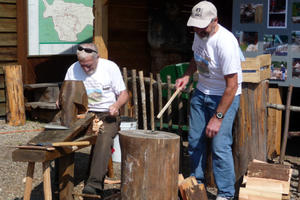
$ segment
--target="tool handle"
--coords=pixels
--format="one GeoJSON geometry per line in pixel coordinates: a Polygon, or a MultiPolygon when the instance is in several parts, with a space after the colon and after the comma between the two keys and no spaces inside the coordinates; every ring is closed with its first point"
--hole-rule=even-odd
{"type": "Polygon", "coordinates": [[[173,95],[171,97],[162,109],[157,116],[158,119],[162,116],[165,111],[170,105],[175,98],[181,90],[181,88],[177,88],[173,95]]]}
{"type": "Polygon", "coordinates": [[[52,146],[56,147],[67,146],[83,146],[90,145],[90,141],[75,141],[73,142],[56,142],[52,143],[52,146]]]}

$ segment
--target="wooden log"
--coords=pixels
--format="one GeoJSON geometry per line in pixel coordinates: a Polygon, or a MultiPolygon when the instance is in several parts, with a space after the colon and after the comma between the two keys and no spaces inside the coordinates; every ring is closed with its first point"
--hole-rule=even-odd
{"type": "MultiPolygon", "coordinates": [[[[162,104],[163,106],[162,99],[162,83],[161,78],[159,72],[157,75],[158,91],[158,109],[161,110],[162,110],[162,104]]],[[[159,125],[159,130],[162,130],[163,126],[163,118],[159,118],[160,122],[159,120],[160,127],[159,125]]]]}
{"type": "Polygon", "coordinates": [[[20,125],[24,125],[26,121],[25,112],[24,100],[23,89],[22,73],[22,69],[20,65],[15,65],[13,66],[5,66],[4,68],[5,74],[6,92],[7,96],[8,108],[7,118],[9,125],[16,126],[20,125]]]}
{"type": "Polygon", "coordinates": [[[63,82],[60,92],[59,96],[59,100],[61,109],[61,124],[65,126],[69,127],[74,124],[74,123],[77,119],[77,114],[79,114],[86,113],[88,109],[88,99],[85,87],[82,81],[67,80],[63,82]]]}
{"type": "Polygon", "coordinates": [[[44,200],[52,200],[52,195],[51,184],[50,167],[50,161],[45,161],[47,162],[43,162],[43,182],[44,196],[44,200]]]}
{"type": "Polygon", "coordinates": [[[240,188],[239,195],[239,200],[281,200],[282,198],[282,194],[278,193],[263,191],[259,191],[254,189],[246,188],[240,188]]]}
{"type": "Polygon", "coordinates": [[[154,106],[153,91],[153,75],[154,74],[150,73],[150,82],[149,91],[150,95],[149,93],[150,101],[150,116],[151,126],[151,130],[153,131],[155,130],[154,117],[154,106]]]}
{"type": "Polygon", "coordinates": [[[142,199],[163,200],[161,199],[177,200],[178,196],[178,181],[179,159],[179,146],[180,138],[176,134],[160,131],[135,130],[131,131],[120,131],[120,142],[122,155],[121,174],[121,190],[122,200],[142,199]]]}
{"type": "Polygon", "coordinates": [[[140,82],[141,94],[142,107],[143,123],[143,129],[146,130],[147,130],[147,117],[146,100],[146,94],[145,89],[144,78],[143,71],[139,71],[139,78],[140,82]]]}
{"type": "Polygon", "coordinates": [[[206,200],[208,199],[207,196],[204,184],[198,184],[195,177],[189,177],[185,179],[184,179],[179,187],[180,189],[181,195],[183,200],[194,200],[198,199],[202,200],[206,200]]]}
{"type": "Polygon", "coordinates": [[[255,159],[266,161],[267,157],[267,119],[266,104],[268,97],[268,81],[263,81],[257,84],[253,83],[243,83],[242,88],[242,94],[240,97],[240,107],[236,117],[233,129],[233,154],[235,167],[236,179],[241,180],[244,175],[247,171],[248,163],[255,159]]]}
{"type": "Polygon", "coordinates": [[[32,183],[34,172],[35,163],[33,162],[28,162],[27,172],[26,176],[26,180],[24,194],[24,200],[30,200],[31,193],[32,189],[32,183]]]}
{"type": "MultiPolygon", "coordinates": [[[[139,120],[138,113],[138,101],[137,90],[136,75],[136,70],[132,70],[132,88],[133,88],[132,90],[133,94],[134,110],[135,111],[134,114],[135,112],[134,118],[137,119],[137,124],[139,120]]],[[[137,126],[138,128],[138,123],[137,126]]]]}

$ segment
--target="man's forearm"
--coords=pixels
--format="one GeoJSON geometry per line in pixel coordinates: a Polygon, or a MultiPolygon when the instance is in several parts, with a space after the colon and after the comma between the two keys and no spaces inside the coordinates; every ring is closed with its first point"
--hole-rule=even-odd
{"type": "Polygon", "coordinates": [[[127,90],[123,90],[125,91],[122,91],[118,97],[116,102],[115,103],[115,104],[119,109],[128,101],[129,97],[127,90]]]}

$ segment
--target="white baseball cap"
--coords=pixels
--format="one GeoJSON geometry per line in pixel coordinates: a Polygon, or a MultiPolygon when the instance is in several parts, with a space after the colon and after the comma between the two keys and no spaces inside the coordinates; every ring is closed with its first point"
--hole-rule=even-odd
{"type": "Polygon", "coordinates": [[[214,20],[217,16],[217,10],[215,6],[210,2],[206,1],[201,1],[193,7],[192,12],[187,23],[187,26],[197,27],[200,28],[204,28],[208,26],[211,22],[213,18],[214,20]]]}

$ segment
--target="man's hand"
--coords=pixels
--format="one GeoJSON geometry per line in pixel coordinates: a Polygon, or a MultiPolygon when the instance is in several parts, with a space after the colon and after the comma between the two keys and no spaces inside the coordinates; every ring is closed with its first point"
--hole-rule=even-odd
{"type": "Polygon", "coordinates": [[[216,135],[217,135],[220,129],[222,123],[222,119],[220,119],[216,118],[215,114],[210,120],[206,128],[206,135],[208,138],[212,138],[216,135]]]}
{"type": "Polygon", "coordinates": [[[119,107],[116,103],[112,105],[109,107],[109,112],[111,116],[118,116],[119,114],[119,107]]]}
{"type": "Polygon", "coordinates": [[[180,88],[182,90],[185,88],[189,81],[189,77],[190,76],[187,75],[183,76],[183,77],[176,80],[176,85],[175,83],[176,89],[180,88]]]}

